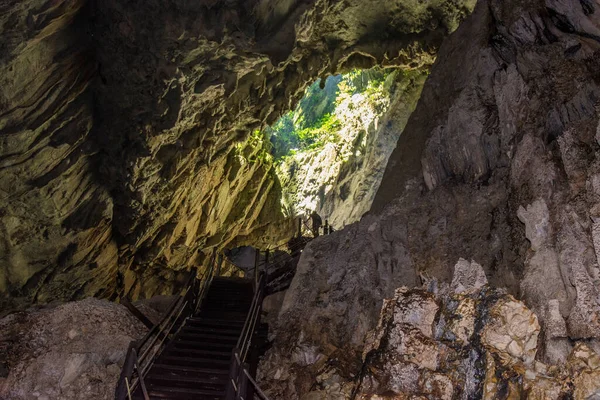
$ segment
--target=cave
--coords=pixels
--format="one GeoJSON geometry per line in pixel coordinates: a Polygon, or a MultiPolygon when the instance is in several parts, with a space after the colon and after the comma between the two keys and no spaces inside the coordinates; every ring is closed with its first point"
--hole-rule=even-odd
{"type": "Polygon", "coordinates": [[[387,162],[417,102],[426,76],[427,68],[386,68],[375,67],[367,69],[354,69],[344,73],[317,80],[308,87],[295,109],[285,114],[274,124],[263,130],[270,142],[277,178],[281,187],[282,207],[284,214],[297,218],[315,213],[329,226],[340,229],[359,220],[370,208],[380,184],[387,162]]]}
{"type": "Polygon", "coordinates": [[[600,3],[596,0],[433,0],[429,1],[289,0],[7,0],[0,5],[0,398],[10,400],[175,398],[346,399],[600,399],[600,3]],[[314,211],[328,223],[323,235],[307,235],[298,222],[314,211]],[[269,266],[286,264],[281,284],[269,290],[269,266]],[[242,269],[229,256],[238,249],[254,249],[242,269]]]}

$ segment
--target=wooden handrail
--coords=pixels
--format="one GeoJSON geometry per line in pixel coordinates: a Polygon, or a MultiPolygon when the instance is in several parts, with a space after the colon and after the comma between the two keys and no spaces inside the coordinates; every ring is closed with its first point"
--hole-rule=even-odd
{"type": "Polygon", "coordinates": [[[126,307],[133,315],[149,329],[153,328],[155,324],[143,313],[136,307],[131,303],[127,297],[128,296],[125,296],[121,298],[120,303],[126,307]]]}
{"type": "MultiPolygon", "coordinates": [[[[153,326],[141,341],[133,341],[130,345],[115,393],[115,400],[131,400],[132,393],[140,387],[147,400],[144,379],[154,362],[161,354],[169,337],[180,330],[188,317],[197,313],[209,289],[214,276],[219,275],[224,258],[214,252],[210,262],[210,266],[200,279],[196,279],[196,270],[192,271],[185,287],[185,292],[175,300],[161,322],[153,326]]],[[[255,267],[257,280],[255,286],[255,291],[252,302],[236,347],[232,353],[230,372],[230,379],[227,386],[226,400],[247,399],[250,384],[255,394],[264,400],[269,400],[251,376],[246,361],[260,317],[268,279],[268,269],[294,258],[298,251],[306,245],[310,239],[298,241],[290,250],[291,254],[274,256],[269,263],[269,256],[265,257],[265,262],[255,267]]]]}

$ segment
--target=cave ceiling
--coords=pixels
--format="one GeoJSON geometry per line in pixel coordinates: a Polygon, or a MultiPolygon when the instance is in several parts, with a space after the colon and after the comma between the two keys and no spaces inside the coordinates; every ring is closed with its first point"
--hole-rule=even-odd
{"type": "Polygon", "coordinates": [[[431,64],[442,41],[473,8],[474,0],[434,1],[244,1],[209,1],[25,0],[0,3],[0,262],[0,294],[3,307],[91,296],[109,297],[124,289],[137,297],[166,291],[182,276],[176,272],[199,264],[208,250],[256,240],[275,241],[287,227],[268,223],[280,217],[272,166],[264,163],[243,163],[236,156],[249,133],[271,123],[297,103],[308,83],[332,73],[377,65],[423,68],[431,64]]]}

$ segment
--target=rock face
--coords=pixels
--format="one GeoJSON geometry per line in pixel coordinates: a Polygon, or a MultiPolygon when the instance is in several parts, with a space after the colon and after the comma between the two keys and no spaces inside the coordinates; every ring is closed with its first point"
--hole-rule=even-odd
{"type": "Polygon", "coordinates": [[[117,380],[130,342],[143,336],[148,330],[129,313],[125,307],[102,300],[88,299],[81,301],[13,314],[0,320],[0,398],[7,400],[43,399],[113,399],[117,380]]]}
{"type": "MultiPolygon", "coordinates": [[[[382,77],[382,84],[353,94],[342,90],[330,96],[333,103],[333,116],[337,123],[333,134],[339,139],[319,147],[298,152],[286,158],[277,168],[283,190],[284,199],[288,200],[297,215],[310,215],[314,210],[335,229],[340,229],[349,224],[358,221],[370,208],[382,178],[389,157],[416,105],[430,65],[426,65],[416,70],[395,70],[386,74],[380,70],[361,71],[356,80],[367,81],[382,77]]],[[[326,85],[330,85],[333,78],[329,78],[326,85]]],[[[317,111],[323,106],[316,104],[317,111]]],[[[340,75],[339,80],[346,83],[340,75]]]]}
{"type": "Polygon", "coordinates": [[[590,363],[573,361],[582,345],[588,361],[598,346],[600,313],[598,243],[599,189],[600,5],[589,1],[546,1],[532,2],[481,0],[473,13],[441,47],[416,109],[411,116],[388,165],[372,209],[361,221],[311,243],[301,258],[298,273],[285,298],[279,321],[292,330],[276,329],[273,351],[263,364],[262,381],[277,398],[344,398],[352,392],[365,398],[523,398],[556,399],[568,396],[584,399],[598,394],[598,384],[588,386],[597,372],[590,363]],[[433,336],[427,336],[417,325],[395,322],[394,304],[403,304],[407,291],[398,292],[391,305],[383,302],[400,286],[412,287],[421,280],[434,295],[440,311],[435,318],[433,336]],[[457,275],[450,274],[459,257],[479,262],[487,279],[475,264],[460,260],[457,275]],[[377,349],[371,359],[358,356],[367,348],[377,349]],[[486,289],[485,280],[492,287],[505,287],[508,294],[486,289]],[[373,317],[384,303],[384,312],[380,324],[373,317]],[[446,295],[445,284],[452,283],[452,293],[446,295]],[[383,338],[366,347],[370,337],[383,338]],[[379,324],[376,336],[366,335],[379,324]]]}
{"type": "MultiPolygon", "coordinates": [[[[433,197],[438,190],[464,191],[463,203],[482,204],[493,221],[483,234],[489,237],[488,249],[493,253],[493,270],[486,271],[492,283],[511,286],[512,276],[520,281],[519,288],[514,288],[543,320],[550,301],[558,301],[560,313],[567,322],[568,336],[572,338],[592,338],[600,336],[599,279],[595,221],[599,198],[596,182],[599,171],[598,102],[600,91],[598,84],[600,14],[596,2],[550,0],[525,6],[518,2],[481,1],[472,16],[443,46],[416,110],[411,117],[389,164],[374,205],[374,212],[381,210],[395,197],[406,197],[408,181],[415,178],[428,189],[423,198],[433,197]],[[505,194],[501,205],[495,204],[496,199],[483,200],[492,187],[505,194]],[[524,237],[530,242],[526,249],[524,237]]],[[[475,251],[471,237],[455,236],[455,242],[470,258],[475,251]]],[[[446,219],[447,212],[440,210],[433,214],[446,219]]],[[[480,212],[478,207],[471,206],[469,212],[480,212]]],[[[401,207],[402,199],[390,208],[401,207]]],[[[417,265],[418,269],[427,270],[427,265],[417,265]]]]}
{"type": "MultiPolygon", "coordinates": [[[[540,328],[536,315],[522,303],[504,291],[493,289],[479,281],[473,281],[458,291],[445,284],[431,285],[437,281],[429,281],[429,290],[401,288],[396,290],[392,298],[384,300],[378,322],[363,338],[362,342],[347,343],[335,348],[335,333],[311,336],[306,324],[294,342],[279,340],[284,336],[288,341],[295,328],[288,325],[295,315],[283,312],[277,325],[275,346],[269,352],[260,369],[261,386],[274,398],[299,399],[447,399],[560,399],[564,398],[587,399],[600,393],[600,356],[584,342],[577,342],[566,363],[551,366],[535,360],[540,344],[538,340],[540,328]]],[[[461,261],[455,267],[455,281],[465,275],[485,277],[479,264],[461,261]]]]}
{"type": "MultiPolygon", "coordinates": [[[[384,173],[389,157],[417,103],[426,75],[425,71],[405,73],[396,78],[386,111],[381,117],[372,121],[366,126],[350,126],[349,128],[358,133],[358,138],[363,138],[354,142],[355,148],[348,160],[340,166],[340,170],[332,184],[332,188],[326,194],[318,209],[319,214],[328,219],[334,228],[339,229],[351,223],[358,221],[370,208],[384,173]]],[[[350,108],[348,114],[353,115],[350,108]]]]}
{"type": "Polygon", "coordinates": [[[460,257],[479,261],[492,287],[506,287],[510,294],[520,299],[535,313],[543,330],[538,357],[546,363],[564,362],[572,350],[572,340],[585,339],[593,343],[600,338],[600,286],[598,265],[599,155],[598,116],[600,55],[600,8],[596,3],[573,1],[559,2],[551,0],[524,5],[520,1],[480,1],[472,15],[444,42],[416,107],[392,155],[370,214],[342,231],[312,243],[300,263],[297,279],[287,297],[288,311],[297,313],[299,320],[322,322],[317,332],[303,331],[311,341],[324,334],[329,344],[358,343],[373,323],[383,298],[392,296],[395,287],[414,285],[418,276],[424,283],[433,278],[449,284],[453,265],[460,257]],[[353,324],[343,323],[331,315],[342,315],[353,324]]]}
{"type": "Polygon", "coordinates": [[[250,1],[101,1],[30,0],[6,2],[0,6],[0,163],[0,289],[3,311],[28,303],[93,295],[109,296],[128,291],[140,296],[168,292],[183,275],[176,272],[198,264],[211,248],[221,248],[231,243],[242,244],[265,236],[269,242],[282,237],[283,228],[268,223],[280,219],[277,186],[272,177],[272,165],[256,156],[261,150],[247,140],[250,133],[292,108],[308,82],[337,71],[380,64],[417,67],[431,59],[443,39],[473,7],[472,0],[418,4],[412,1],[343,2],[258,0],[250,1]]]}

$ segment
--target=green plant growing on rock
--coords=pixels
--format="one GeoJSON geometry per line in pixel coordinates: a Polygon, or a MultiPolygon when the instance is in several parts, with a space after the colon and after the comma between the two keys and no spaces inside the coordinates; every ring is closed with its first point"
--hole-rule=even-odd
{"type": "Polygon", "coordinates": [[[237,147],[237,155],[250,164],[258,163],[268,165],[273,164],[274,159],[272,154],[271,154],[273,146],[269,140],[266,133],[260,130],[255,130],[246,141],[238,144],[237,147]]]}
{"type": "Polygon", "coordinates": [[[310,86],[296,108],[283,116],[272,126],[264,131],[270,140],[277,174],[282,186],[282,207],[300,214],[315,208],[317,203],[322,200],[331,187],[341,170],[341,166],[349,162],[356,162],[366,153],[365,148],[369,134],[377,131],[379,120],[389,107],[392,92],[399,88],[397,80],[405,78],[395,69],[385,69],[376,68],[369,70],[353,70],[346,74],[329,77],[321,90],[320,80],[310,86]]]}

